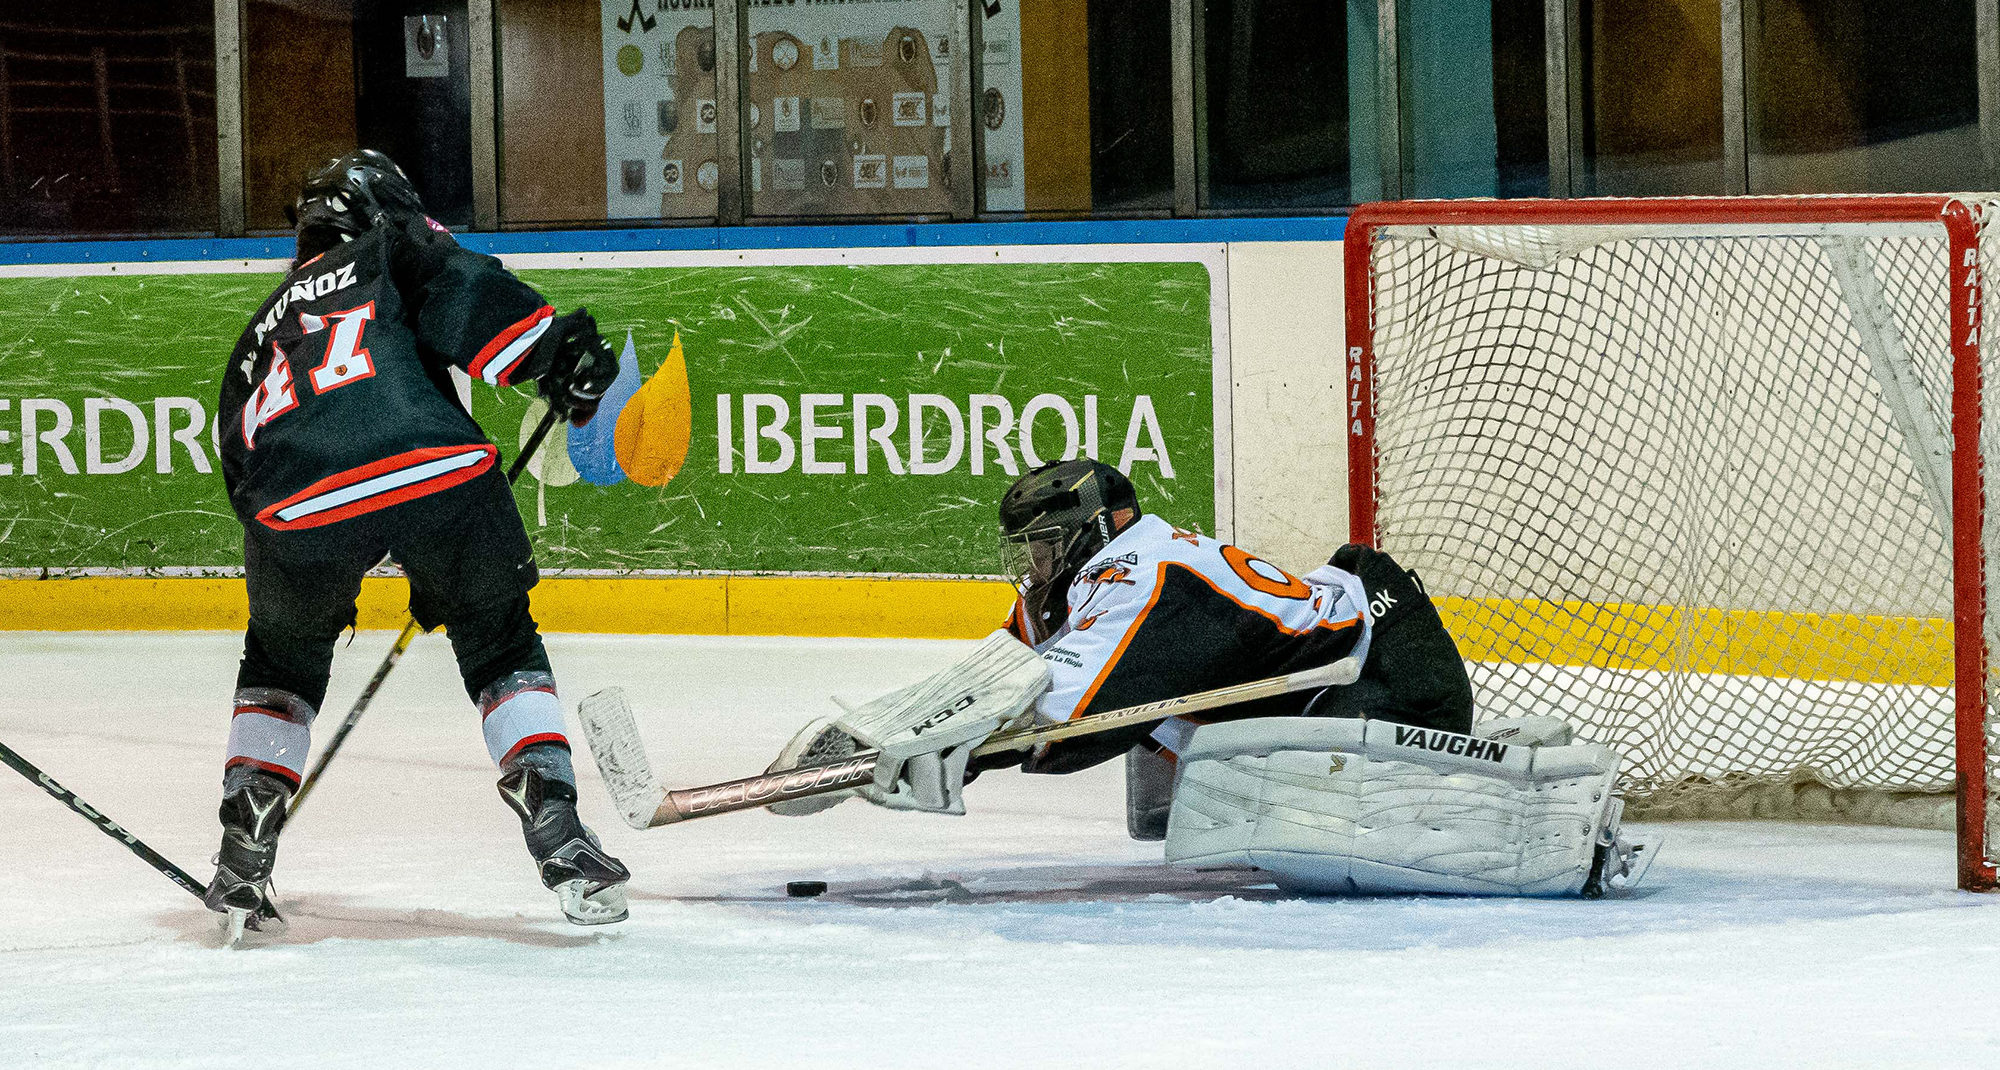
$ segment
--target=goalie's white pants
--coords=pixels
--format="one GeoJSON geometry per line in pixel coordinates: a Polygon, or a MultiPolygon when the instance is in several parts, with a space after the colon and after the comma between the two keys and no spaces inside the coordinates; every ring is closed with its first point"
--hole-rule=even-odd
{"type": "Polygon", "coordinates": [[[1183,752],[1165,847],[1167,862],[1198,868],[1252,867],[1269,872],[1281,888],[1311,894],[1400,893],[1554,896],[1579,894],[1587,883],[1600,837],[1613,830],[1622,804],[1611,794],[1620,756],[1600,744],[1533,747],[1381,721],[1323,718],[1255,718],[1202,726],[1183,752]]]}

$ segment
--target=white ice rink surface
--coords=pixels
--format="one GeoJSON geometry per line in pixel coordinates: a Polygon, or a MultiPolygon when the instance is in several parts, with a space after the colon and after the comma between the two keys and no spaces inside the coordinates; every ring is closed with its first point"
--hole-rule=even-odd
{"type": "MultiPolygon", "coordinates": [[[[993,773],[969,789],[967,818],[890,813],[853,801],[812,819],[782,819],[757,811],[640,833],[617,820],[579,743],[584,815],[634,871],[631,921],[596,931],[567,926],[534,876],[441,637],[418,641],[282,842],[277,885],[293,927],[279,945],[228,952],[200,904],[8,769],[0,780],[0,1067],[471,1068],[805,1066],[955,1070],[972,1067],[1974,1067],[2000,1061],[2000,899],[1953,892],[1951,841],[1945,833],[1757,824],[1677,824],[1640,894],[1612,901],[1288,900],[1244,874],[1184,874],[1161,867],[1159,847],[1125,838],[1119,763],[1062,779],[993,773]],[[829,880],[823,899],[787,900],[785,881],[829,880]]],[[[224,634],[0,634],[0,738],[203,880],[207,879],[238,637],[224,634]]],[[[681,786],[759,771],[804,716],[830,710],[827,693],[868,694],[950,661],[957,643],[554,636],[548,644],[568,700],[615,682],[632,691],[662,778],[681,786]]],[[[391,638],[368,632],[340,652],[317,742],[328,737],[391,638]]]]}

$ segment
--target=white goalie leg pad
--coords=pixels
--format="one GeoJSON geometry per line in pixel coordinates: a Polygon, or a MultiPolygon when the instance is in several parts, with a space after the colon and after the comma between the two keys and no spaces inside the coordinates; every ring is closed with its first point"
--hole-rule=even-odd
{"type": "Polygon", "coordinates": [[[1620,760],[1617,753],[1599,744],[1533,747],[1380,721],[1320,718],[1258,718],[1202,726],[1184,753],[1165,846],[1167,862],[1198,868],[1251,867],[1267,871],[1282,888],[1308,894],[1443,894],[1557,896],[1581,894],[1591,882],[1594,857],[1620,809],[1612,791],[1620,760]]]}
{"type": "Polygon", "coordinates": [[[1573,729],[1567,722],[1555,717],[1543,715],[1493,718],[1474,726],[1472,734],[1483,739],[1495,740],[1509,744],[1520,744],[1537,747],[1569,745],[1574,739],[1573,729]]]}

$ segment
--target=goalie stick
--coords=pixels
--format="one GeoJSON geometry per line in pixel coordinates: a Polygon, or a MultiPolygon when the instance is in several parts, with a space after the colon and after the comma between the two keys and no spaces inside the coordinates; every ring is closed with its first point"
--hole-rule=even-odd
{"type": "MultiPolygon", "coordinates": [[[[588,696],[579,706],[578,715],[606,786],[629,826],[642,829],[763,806],[771,803],[859,787],[872,781],[879,752],[866,749],[836,763],[772,772],[701,787],[663,790],[653,773],[623,689],[613,687],[588,696]]],[[[1351,684],[1359,677],[1360,663],[1352,657],[1313,669],[995,735],[974,750],[974,756],[1031,748],[1040,744],[1309,689],[1351,684]]]]}
{"type": "MultiPolygon", "coordinates": [[[[373,676],[356,699],[349,712],[292,798],[287,813],[287,819],[294,817],[326,768],[356,725],[389,674],[399,662],[422,628],[412,614],[373,676]]],[[[505,475],[510,486],[516,482],[552,428],[560,410],[551,404],[505,475]]]]}

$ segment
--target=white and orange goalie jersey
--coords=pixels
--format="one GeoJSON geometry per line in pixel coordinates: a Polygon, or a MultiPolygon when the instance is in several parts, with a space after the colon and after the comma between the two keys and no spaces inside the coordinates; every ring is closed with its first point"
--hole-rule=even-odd
{"type": "MultiPolygon", "coordinates": [[[[1343,550],[1350,568],[1327,565],[1301,579],[1241,549],[1146,515],[1121,532],[1082,568],[1067,594],[1068,617],[1054,635],[1035,647],[1051,668],[1054,685],[1036,706],[1039,720],[1052,722],[1288,673],[1354,655],[1363,661],[1363,684],[1336,692],[1294,694],[1242,705],[1212,719],[1310,714],[1349,715],[1359,713],[1469,727],[1470,702],[1414,703],[1458,708],[1419,711],[1398,698],[1398,682],[1370,670],[1384,623],[1420,618],[1424,641],[1411,645],[1433,661],[1439,653],[1436,639],[1451,645],[1422,591],[1387,556],[1359,546],[1343,550]],[[1381,581],[1364,584],[1364,573],[1381,581]]],[[[1029,757],[1025,767],[1033,772],[1067,772],[1108,760],[1143,742],[1171,752],[1193,726],[1179,718],[1053,744],[1029,757]]],[[[1445,675],[1465,676],[1452,647],[1445,675]]],[[[1024,636],[1018,602],[1008,627],[1024,636]]]]}

